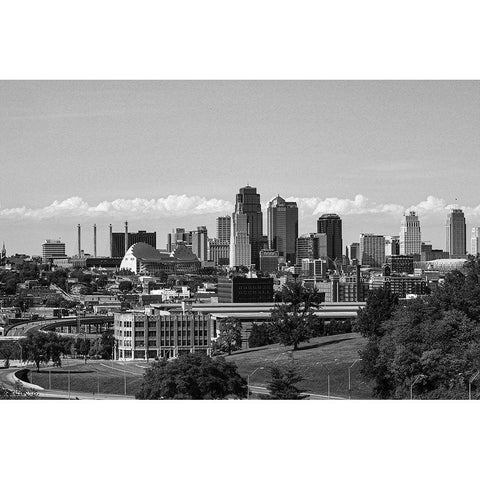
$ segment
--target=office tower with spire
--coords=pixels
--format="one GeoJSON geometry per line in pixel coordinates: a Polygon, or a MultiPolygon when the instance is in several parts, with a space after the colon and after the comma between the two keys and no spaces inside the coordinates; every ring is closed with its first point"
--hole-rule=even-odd
{"type": "Polygon", "coordinates": [[[419,219],[415,211],[410,211],[404,214],[401,222],[400,235],[400,255],[413,255],[415,260],[419,261],[421,256],[421,232],[419,219]]]}
{"type": "Polygon", "coordinates": [[[470,254],[475,256],[480,253],[480,227],[474,227],[473,229],[472,227],[471,241],[471,245],[470,254]]]}
{"type": "Polygon", "coordinates": [[[251,253],[251,244],[250,242],[247,213],[238,212],[236,207],[236,211],[232,214],[232,224],[230,246],[230,251],[229,266],[233,268],[234,267],[243,266],[250,267],[252,262],[251,253]]]}
{"type": "Polygon", "coordinates": [[[332,213],[328,214],[325,214],[320,217],[317,222],[317,233],[325,233],[327,236],[327,248],[328,264],[330,269],[335,268],[334,260],[338,260],[341,264],[343,257],[342,234],[342,220],[337,214],[332,213]]]}
{"type": "Polygon", "coordinates": [[[450,258],[463,258],[466,254],[466,225],[464,213],[461,209],[454,208],[448,213],[446,223],[446,250],[449,254],[450,258]]]}
{"type": "Polygon", "coordinates": [[[260,200],[260,196],[257,192],[256,187],[247,186],[240,189],[236,197],[235,211],[232,216],[230,254],[230,266],[248,266],[253,263],[259,269],[259,257],[260,251],[263,247],[263,217],[260,200]],[[248,248],[245,239],[245,233],[247,236],[250,248],[248,248]],[[250,262],[246,263],[248,255],[248,249],[250,252],[250,262]]]}
{"type": "Polygon", "coordinates": [[[278,195],[269,202],[267,212],[267,222],[268,244],[269,248],[278,252],[279,257],[283,257],[285,261],[289,261],[294,265],[296,256],[296,242],[298,235],[298,208],[296,202],[287,202],[278,195]]]}

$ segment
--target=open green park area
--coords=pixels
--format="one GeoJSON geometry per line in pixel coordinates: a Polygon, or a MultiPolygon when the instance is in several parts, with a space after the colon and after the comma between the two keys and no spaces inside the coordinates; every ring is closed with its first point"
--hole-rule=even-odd
{"type": "Polygon", "coordinates": [[[95,394],[112,394],[123,395],[134,396],[141,384],[143,375],[148,364],[144,362],[123,362],[104,360],[90,360],[85,364],[80,360],[72,360],[66,359],[60,367],[43,366],[38,373],[35,368],[30,369],[28,377],[31,382],[47,389],[69,391],[69,383],[71,392],[78,392],[91,393],[93,398],[95,394]]]}
{"type": "MultiPolygon", "coordinates": [[[[366,340],[358,334],[350,333],[314,338],[300,345],[297,351],[292,351],[291,347],[286,347],[276,344],[249,350],[236,352],[226,358],[237,365],[240,374],[245,377],[250,374],[250,385],[266,386],[270,379],[268,367],[274,364],[285,365],[289,362],[293,362],[304,379],[298,386],[301,390],[323,395],[328,395],[328,376],[330,376],[330,396],[349,398],[348,384],[348,369],[359,357],[358,351],[365,345],[366,340]]],[[[350,369],[351,379],[351,399],[372,399],[371,387],[362,377],[360,373],[360,362],[358,362],[350,369]]]]}
{"type": "MultiPolygon", "coordinates": [[[[227,361],[234,362],[237,366],[241,376],[251,375],[250,382],[251,386],[266,386],[271,378],[268,367],[276,363],[283,366],[292,361],[304,379],[298,386],[305,391],[322,395],[328,395],[328,380],[330,384],[330,396],[349,398],[349,379],[348,370],[359,357],[358,352],[367,341],[356,333],[338,335],[314,338],[300,345],[297,351],[292,351],[291,347],[287,347],[277,344],[236,352],[226,357],[227,361]]],[[[78,392],[91,393],[93,398],[97,393],[124,395],[126,390],[127,396],[134,396],[142,382],[143,375],[149,364],[143,361],[126,362],[103,360],[89,360],[86,364],[81,360],[64,359],[61,367],[43,366],[38,373],[35,369],[30,369],[29,376],[30,381],[46,389],[69,391],[78,392]]],[[[365,382],[360,373],[360,361],[350,369],[351,399],[371,399],[371,386],[365,382]]]]}

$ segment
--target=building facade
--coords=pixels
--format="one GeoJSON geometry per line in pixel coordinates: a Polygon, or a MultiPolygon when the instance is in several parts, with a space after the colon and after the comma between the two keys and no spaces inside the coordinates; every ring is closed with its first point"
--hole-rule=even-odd
{"type": "Polygon", "coordinates": [[[466,225],[464,213],[461,209],[453,209],[447,214],[446,227],[446,250],[449,254],[450,258],[455,259],[464,257],[466,254],[466,225]]]}
{"type": "Polygon", "coordinates": [[[216,265],[229,265],[230,259],[230,242],[223,241],[216,239],[210,239],[208,242],[208,260],[215,262],[216,265]]]}
{"type": "Polygon", "coordinates": [[[297,240],[296,256],[297,260],[297,265],[303,259],[315,260],[316,259],[327,259],[327,234],[323,233],[311,233],[300,236],[297,240]]]}
{"type": "Polygon", "coordinates": [[[145,243],[155,248],[157,247],[156,238],[156,232],[148,232],[140,229],[138,232],[124,232],[120,233],[116,232],[111,232],[111,247],[110,256],[113,258],[120,258],[124,256],[126,251],[135,243],[145,243]],[[125,241],[127,238],[127,244],[125,247],[125,241]]]}
{"type": "Polygon", "coordinates": [[[162,358],[172,358],[189,353],[201,352],[211,355],[211,338],[216,336],[211,319],[211,315],[195,312],[167,312],[163,311],[158,314],[150,315],[140,312],[114,313],[114,334],[116,342],[115,359],[122,360],[128,360],[162,358]]]}
{"type": "Polygon", "coordinates": [[[274,273],[278,271],[279,259],[280,259],[279,252],[275,250],[271,249],[262,249],[260,252],[260,271],[267,273],[274,273]]]}
{"type": "Polygon", "coordinates": [[[267,222],[268,244],[269,248],[278,251],[279,256],[284,258],[286,262],[295,263],[296,255],[296,240],[298,236],[298,208],[296,202],[286,202],[282,197],[278,196],[269,202],[267,210],[267,222]]]}
{"type": "Polygon", "coordinates": [[[320,217],[317,222],[317,233],[323,233],[327,235],[327,255],[329,258],[329,268],[333,269],[335,267],[334,260],[336,260],[341,263],[343,256],[342,223],[341,218],[336,214],[325,214],[320,217]]]}
{"type": "Polygon", "coordinates": [[[55,240],[47,239],[42,245],[42,258],[44,262],[54,259],[62,258],[66,258],[65,248],[65,244],[59,240],[55,240]]]}
{"type": "Polygon", "coordinates": [[[398,236],[385,236],[385,253],[386,257],[393,255],[400,255],[400,237],[398,236]]]}
{"type": "Polygon", "coordinates": [[[234,251],[230,256],[230,262],[231,266],[247,265],[245,263],[232,265],[232,261],[238,262],[237,258],[242,256],[237,254],[237,240],[240,244],[239,250],[244,249],[245,242],[242,235],[247,232],[250,245],[251,264],[254,264],[256,268],[259,268],[259,254],[261,249],[264,248],[263,235],[263,215],[260,201],[260,197],[255,187],[247,186],[240,189],[236,197],[235,211],[232,216],[232,228],[231,241],[234,251]],[[238,238],[238,231],[243,234],[238,238]],[[246,220],[245,225],[244,216],[246,220]]]}
{"type": "Polygon", "coordinates": [[[220,216],[222,217],[217,217],[216,222],[216,237],[218,241],[225,242],[230,242],[231,232],[231,216],[220,216]]]}
{"type": "Polygon", "coordinates": [[[415,260],[420,260],[421,252],[421,233],[420,222],[415,211],[411,211],[404,214],[402,219],[399,238],[400,244],[400,248],[399,255],[414,255],[415,260]]]}
{"type": "Polygon", "coordinates": [[[362,265],[368,265],[372,267],[381,267],[385,262],[385,237],[382,235],[377,235],[369,233],[365,234],[360,234],[359,247],[359,253],[362,265]]]}
{"type": "Polygon", "coordinates": [[[252,263],[252,247],[250,241],[248,221],[248,218],[246,214],[239,212],[234,212],[232,216],[232,224],[230,245],[229,266],[232,268],[242,266],[250,267],[252,263]]]}
{"type": "Polygon", "coordinates": [[[191,232],[192,241],[191,246],[192,251],[200,261],[204,262],[208,260],[208,234],[206,226],[199,226],[196,231],[191,232]]]}
{"type": "Polygon", "coordinates": [[[470,254],[475,256],[480,253],[480,227],[474,227],[473,229],[472,227],[470,254]]]}
{"type": "Polygon", "coordinates": [[[273,278],[250,278],[238,276],[233,278],[225,277],[218,277],[218,299],[219,303],[261,303],[273,301],[273,278]]]}

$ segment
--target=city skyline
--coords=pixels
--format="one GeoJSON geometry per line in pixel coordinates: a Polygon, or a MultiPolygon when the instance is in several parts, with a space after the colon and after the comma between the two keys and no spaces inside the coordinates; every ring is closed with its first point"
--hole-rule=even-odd
{"type": "Polygon", "coordinates": [[[68,254],[75,251],[75,223],[98,225],[98,255],[108,254],[107,224],[121,225],[126,220],[134,230],[156,231],[160,239],[179,223],[192,230],[201,224],[214,232],[216,216],[233,213],[235,190],[248,183],[257,187],[264,211],[269,200],[279,194],[287,201],[296,201],[299,209],[299,234],[313,232],[319,215],[334,212],[343,218],[344,243],[356,241],[361,230],[396,236],[399,220],[407,209],[414,209],[422,219],[422,237],[441,249],[445,247],[444,221],[449,205],[459,205],[465,212],[468,229],[480,225],[480,204],[474,182],[478,171],[480,94],[475,81],[43,81],[1,81],[0,86],[0,122],[2,173],[0,180],[0,237],[10,251],[40,253],[39,245],[54,234],[67,244],[68,254]]]}

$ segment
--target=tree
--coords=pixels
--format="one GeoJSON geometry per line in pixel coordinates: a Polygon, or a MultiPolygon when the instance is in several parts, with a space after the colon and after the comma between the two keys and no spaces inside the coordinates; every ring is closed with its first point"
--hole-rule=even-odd
{"type": "Polygon", "coordinates": [[[301,390],[296,385],[304,379],[298,372],[294,365],[292,364],[282,367],[275,365],[269,367],[271,377],[271,381],[268,383],[267,387],[269,391],[269,399],[282,399],[284,400],[291,399],[295,400],[307,398],[309,395],[302,395],[301,390]]]}
{"type": "Polygon", "coordinates": [[[183,355],[171,361],[162,360],[155,362],[145,373],[141,387],[136,395],[136,399],[222,399],[227,397],[246,398],[247,388],[245,379],[239,375],[235,364],[228,362],[222,357],[212,358],[198,353],[183,355]]]}
{"type": "MultiPolygon", "coordinates": [[[[370,295],[366,307],[359,316],[357,328],[368,340],[368,344],[359,352],[362,359],[362,375],[374,383],[373,389],[376,396],[382,398],[409,398],[412,385],[415,381],[413,392],[416,398],[466,398],[470,378],[480,367],[480,261],[478,257],[468,261],[462,272],[458,271],[447,275],[444,283],[436,288],[429,296],[409,301],[399,307],[390,294],[380,291],[370,295]]],[[[473,384],[473,396],[480,397],[473,384]]]]}
{"type": "Polygon", "coordinates": [[[4,360],[4,366],[5,368],[9,368],[10,364],[10,360],[14,354],[14,347],[12,343],[6,342],[1,342],[0,347],[0,355],[4,360]]]}
{"type": "Polygon", "coordinates": [[[297,350],[299,343],[310,340],[312,333],[312,324],[316,321],[316,317],[314,313],[319,307],[322,300],[322,296],[318,290],[314,288],[306,288],[300,283],[294,282],[286,285],[283,289],[281,295],[282,303],[275,305],[271,315],[271,320],[272,330],[279,342],[286,346],[292,345],[294,350],[297,350]]]}
{"type": "Polygon", "coordinates": [[[20,342],[22,346],[22,355],[24,360],[29,360],[34,362],[38,373],[41,363],[47,364],[51,360],[58,365],[61,363],[60,356],[68,351],[69,343],[68,339],[62,339],[59,335],[54,332],[50,332],[46,333],[41,331],[35,332],[28,332],[26,338],[22,339],[20,342]]]}
{"type": "Polygon", "coordinates": [[[229,317],[219,322],[219,336],[217,340],[217,344],[221,351],[227,352],[230,356],[232,351],[241,349],[242,343],[242,329],[241,322],[237,319],[229,317]]]}
{"type": "Polygon", "coordinates": [[[48,345],[49,341],[47,334],[41,331],[35,332],[31,332],[29,331],[25,339],[20,340],[22,347],[22,353],[23,359],[35,362],[38,373],[41,363],[48,363],[50,358],[48,345]]]}
{"type": "Polygon", "coordinates": [[[97,338],[90,346],[89,356],[94,357],[100,357],[106,360],[113,358],[113,353],[115,341],[113,331],[109,330],[103,332],[101,338],[97,338]]]}
{"type": "Polygon", "coordinates": [[[267,345],[275,343],[275,338],[270,325],[268,322],[258,324],[253,322],[250,335],[248,340],[248,344],[250,348],[258,347],[267,345]]]}

